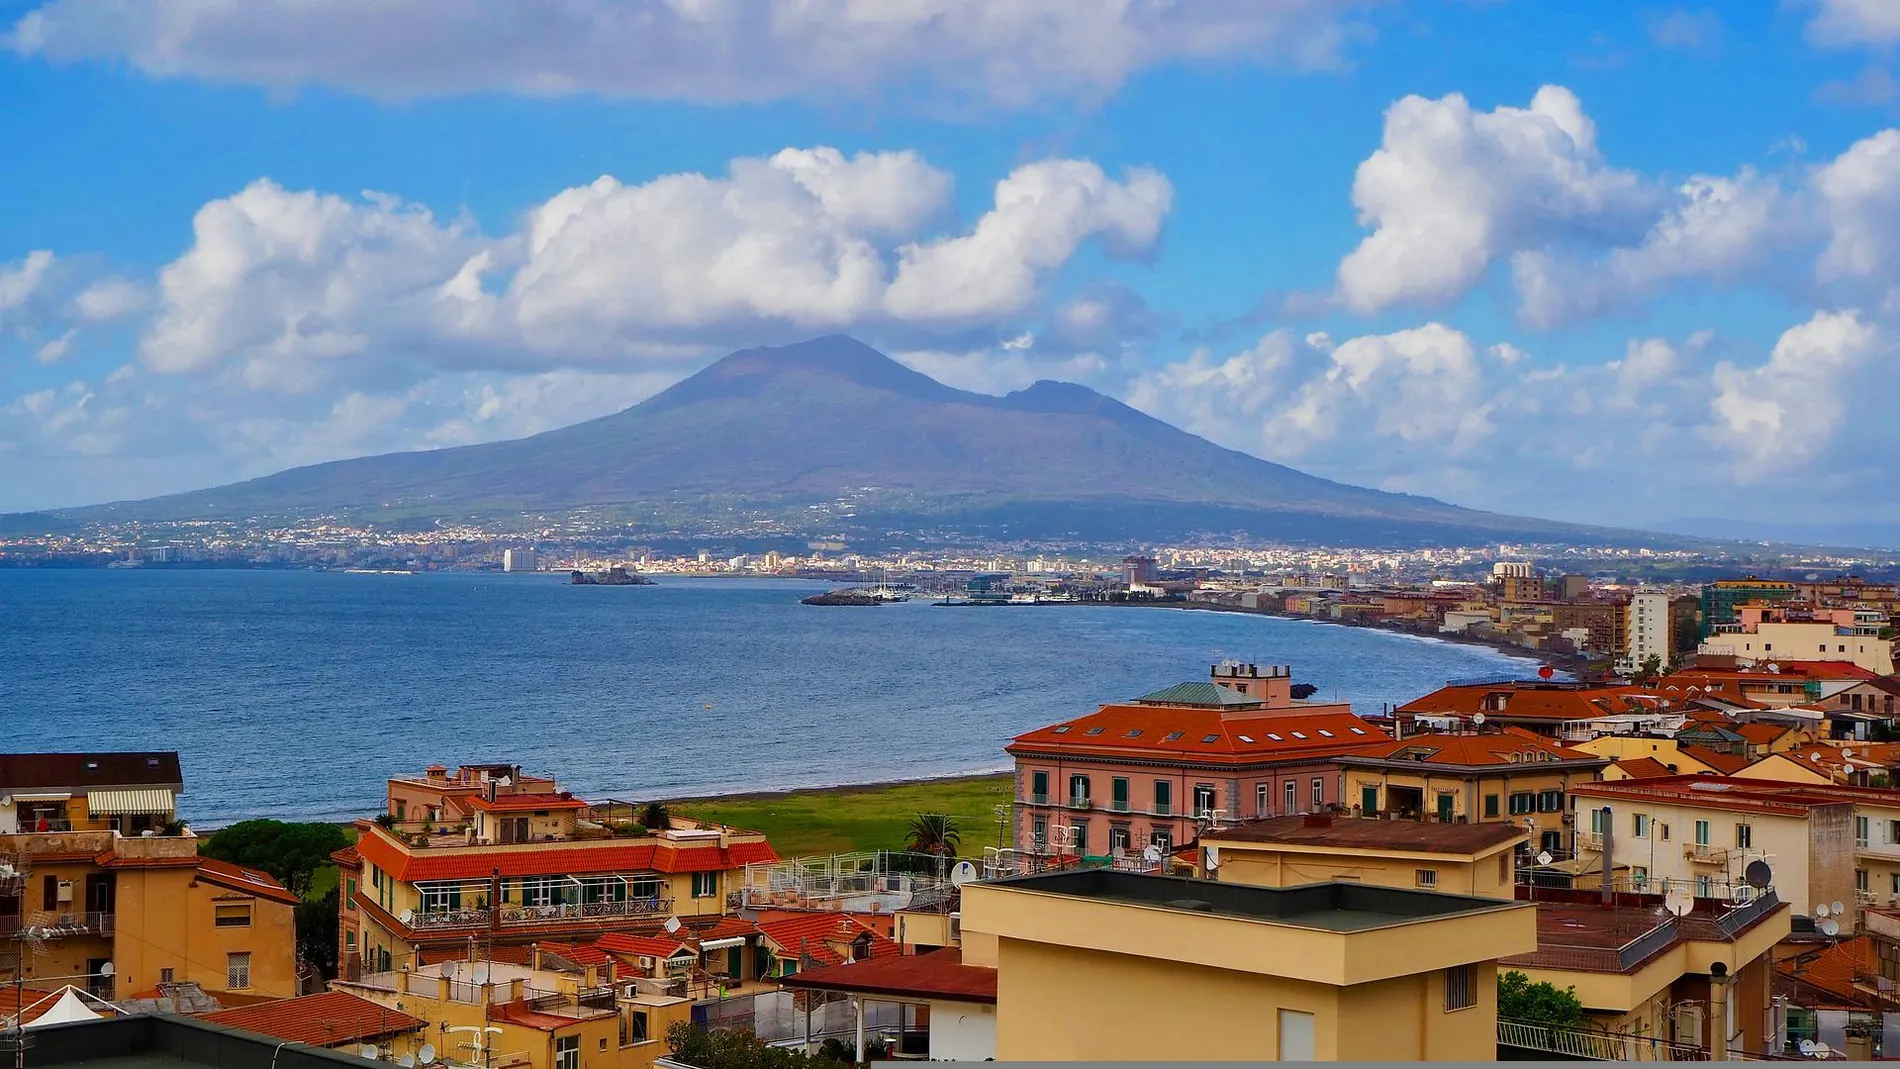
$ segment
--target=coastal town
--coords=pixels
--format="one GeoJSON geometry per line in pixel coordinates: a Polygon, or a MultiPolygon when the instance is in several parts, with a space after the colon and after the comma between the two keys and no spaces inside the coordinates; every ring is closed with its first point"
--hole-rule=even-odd
{"type": "Polygon", "coordinates": [[[1900,1052],[1900,680],[1893,661],[1895,586],[1842,577],[1805,583],[1734,575],[1691,588],[1606,589],[1518,561],[1494,561],[1489,581],[1393,593],[1319,575],[1269,587],[1165,577],[1160,561],[1125,559],[1122,589],[1223,608],[1464,635],[1551,655],[1539,671],[1459,681],[1385,709],[1317,695],[1293,664],[1183,664],[1178,679],[1015,736],[996,842],[948,814],[918,811],[903,841],[814,856],[781,851],[768,834],[697,815],[691,802],[576,796],[551,771],[498,762],[395,769],[328,850],[293,864],[288,832],[234,862],[227,832],[190,826],[187,764],[173,751],[0,756],[0,1031],[17,1045],[135,1018],[255,1043],[291,1043],[399,1065],[620,1069],[715,1064],[743,1048],[801,1061],[1118,1059],[1479,1060],[1514,1057],[1650,1060],[1870,1058],[1900,1052]],[[1049,1025],[1091,1019],[1104,984],[1191,1030],[1049,1025]]]}

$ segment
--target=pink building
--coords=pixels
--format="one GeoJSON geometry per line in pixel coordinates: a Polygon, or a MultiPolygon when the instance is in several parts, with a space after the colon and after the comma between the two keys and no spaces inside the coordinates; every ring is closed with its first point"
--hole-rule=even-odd
{"type": "Polygon", "coordinates": [[[1217,667],[1216,682],[1182,683],[1129,702],[1105,705],[1089,715],[1019,735],[1005,750],[1015,758],[1017,849],[1097,857],[1157,845],[1165,851],[1195,839],[1200,817],[1232,821],[1314,811],[1340,802],[1340,772],[1333,757],[1388,737],[1379,727],[1352,714],[1348,704],[1294,701],[1290,696],[1291,681],[1285,668],[1217,667]]]}

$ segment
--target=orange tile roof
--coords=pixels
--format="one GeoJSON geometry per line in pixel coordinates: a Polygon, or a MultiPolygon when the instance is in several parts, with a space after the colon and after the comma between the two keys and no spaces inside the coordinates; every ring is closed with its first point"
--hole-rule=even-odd
{"type": "Polygon", "coordinates": [[[543,941],[539,944],[544,954],[553,954],[577,966],[585,967],[606,965],[610,960],[607,955],[595,946],[562,942],[543,941]]]}
{"type": "Polygon", "coordinates": [[[243,1007],[221,1010],[198,1015],[202,1020],[287,1041],[321,1047],[334,1047],[340,1044],[424,1029],[428,1023],[347,992],[332,991],[301,997],[280,999],[243,1007]]]}
{"type": "MultiPolygon", "coordinates": [[[[482,960],[524,966],[532,965],[532,947],[527,944],[501,944],[484,946],[479,952],[482,960]]],[[[448,961],[463,961],[468,959],[469,951],[466,944],[435,947],[419,947],[415,953],[419,965],[433,965],[448,961]]]]}
{"type": "Polygon", "coordinates": [[[671,957],[683,949],[693,949],[686,939],[663,934],[650,936],[619,932],[605,934],[595,941],[594,947],[603,952],[620,955],[642,956],[663,959],[671,957]]]}
{"type": "Polygon", "coordinates": [[[1878,1001],[1871,995],[1855,987],[1856,976],[1871,971],[1871,940],[1863,933],[1832,944],[1811,957],[1787,959],[1775,962],[1775,970],[1783,978],[1804,984],[1818,991],[1841,1000],[1841,1005],[1853,1007],[1870,1006],[1878,1001]]]}
{"type": "Polygon", "coordinates": [[[814,913],[761,922],[758,926],[765,939],[774,945],[776,954],[782,958],[808,957],[823,965],[838,965],[846,958],[830,947],[828,943],[850,943],[864,933],[872,935],[870,954],[873,958],[901,953],[900,945],[848,914],[830,913],[814,913]]]}
{"type": "Polygon", "coordinates": [[[344,868],[359,869],[361,864],[361,858],[355,846],[348,846],[332,852],[330,856],[333,862],[344,868]]]}
{"type": "Polygon", "coordinates": [[[486,812],[540,811],[562,809],[584,809],[588,804],[567,792],[556,794],[515,794],[499,796],[492,800],[483,795],[475,795],[466,799],[466,804],[474,809],[486,812]]]}
{"type": "Polygon", "coordinates": [[[1210,708],[1111,704],[1078,718],[1018,735],[1004,750],[1013,755],[1043,752],[1099,756],[1113,759],[1164,758],[1222,765],[1323,758],[1387,736],[1380,727],[1351,713],[1308,713],[1274,710],[1245,715],[1210,708]]]}
{"type": "Polygon", "coordinates": [[[264,872],[209,858],[199,857],[197,863],[199,879],[224,887],[293,906],[299,904],[299,899],[274,878],[264,872]]]}
{"type": "Polygon", "coordinates": [[[1763,722],[1750,722],[1728,725],[1729,729],[1742,736],[1751,743],[1764,744],[1772,743],[1795,729],[1792,725],[1763,722]]]}
{"type": "Polygon", "coordinates": [[[1700,775],[1684,775],[1661,779],[1634,781],[1601,781],[1573,786],[1570,790],[1573,795],[1608,798],[1633,797],[1722,810],[1775,812],[1803,816],[1816,807],[1857,803],[1900,808],[1900,790],[1861,787],[1832,784],[1814,784],[1700,775]]]}
{"type": "Polygon", "coordinates": [[[1341,763],[1365,763],[1401,761],[1407,764],[1465,767],[1513,767],[1555,762],[1595,762],[1599,767],[1608,765],[1609,759],[1591,753],[1562,746],[1540,736],[1514,729],[1478,734],[1450,734],[1426,733],[1363,747],[1341,758],[1341,763]],[[1423,755],[1415,760],[1413,754],[1423,755]]]}
{"type": "Polygon", "coordinates": [[[12,985],[0,986],[0,1020],[11,1024],[11,1018],[24,1012],[24,1021],[29,1024],[50,1009],[56,1002],[59,991],[49,991],[32,988],[15,989],[12,985]]]}
{"type": "Polygon", "coordinates": [[[1679,750],[1681,754],[1707,765],[1725,775],[1729,775],[1748,767],[1754,763],[1754,759],[1738,754],[1695,745],[1682,745],[1679,750]]]}
{"type": "Polygon", "coordinates": [[[408,849],[379,832],[367,832],[357,845],[359,853],[379,868],[406,882],[485,879],[498,871],[504,877],[629,872],[678,873],[733,870],[750,863],[776,863],[780,858],[765,841],[734,843],[724,849],[715,844],[680,844],[657,838],[630,840],[593,840],[551,848],[499,847],[450,852],[443,848],[408,849]]]}
{"type": "MultiPolygon", "coordinates": [[[[550,1032],[573,1026],[578,1018],[539,1012],[528,1000],[495,1006],[490,1009],[495,1018],[519,1025],[550,1032]]],[[[593,1016],[609,1016],[612,1011],[602,1010],[593,1016]]]]}
{"type": "Polygon", "coordinates": [[[779,981],[785,987],[848,991],[993,1004],[997,997],[997,969],[963,964],[960,948],[952,947],[914,955],[874,956],[871,960],[805,970],[779,981]]]}
{"type": "Polygon", "coordinates": [[[1489,716],[1544,720],[1587,720],[1613,715],[1653,712],[1668,704],[1660,695],[1636,686],[1581,687],[1573,684],[1508,682],[1491,684],[1450,685],[1397,707],[1395,713],[1414,715],[1452,715],[1469,716],[1482,712],[1489,716]],[[1495,695],[1507,695],[1501,709],[1493,708],[1495,695]]]}
{"type": "Polygon", "coordinates": [[[1615,764],[1633,779],[1643,779],[1666,778],[1675,775],[1669,768],[1650,756],[1638,758],[1618,760],[1615,764]]]}

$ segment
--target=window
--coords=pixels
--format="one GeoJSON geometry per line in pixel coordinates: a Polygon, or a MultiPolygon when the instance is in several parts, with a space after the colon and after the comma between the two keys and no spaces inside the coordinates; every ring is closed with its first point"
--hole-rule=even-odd
{"type": "Polygon", "coordinates": [[[1746,850],[1752,847],[1752,827],[1744,823],[1738,823],[1735,828],[1735,840],[1737,848],[1746,850]]]}
{"type": "Polygon", "coordinates": [[[1663,822],[1657,822],[1655,826],[1657,834],[1660,840],[1667,842],[1670,838],[1670,825],[1663,822]]]}
{"type": "Polygon", "coordinates": [[[1307,1012],[1280,1008],[1277,1012],[1277,1058],[1282,1061],[1312,1061],[1315,1057],[1315,1015],[1307,1012]]]}
{"type": "Polygon", "coordinates": [[[251,983],[251,954],[246,952],[227,953],[227,990],[241,991],[249,988],[251,983]]]}
{"type": "Polygon", "coordinates": [[[1154,811],[1156,815],[1169,815],[1171,811],[1172,793],[1172,782],[1164,780],[1159,780],[1154,782],[1154,811]]]}
{"type": "Polygon", "coordinates": [[[1311,781],[1310,785],[1312,809],[1317,812],[1324,807],[1323,778],[1314,777],[1311,781]]]}
{"type": "Polygon", "coordinates": [[[1563,791],[1559,789],[1540,791],[1538,798],[1538,811],[1544,813],[1561,812],[1563,808],[1563,791]]]}
{"type": "Polygon", "coordinates": [[[1210,784],[1197,784],[1194,788],[1194,807],[1196,815],[1210,811],[1216,808],[1216,796],[1215,787],[1210,784]]]}
{"type": "Polygon", "coordinates": [[[1537,796],[1534,792],[1517,792],[1510,795],[1509,802],[1509,811],[1511,815],[1523,815],[1535,812],[1537,796]]]}
{"type": "Polygon", "coordinates": [[[1640,839],[1649,838],[1649,817],[1645,814],[1632,814],[1632,836],[1640,839]]]}
{"type": "Polygon", "coordinates": [[[1262,783],[1256,787],[1256,814],[1261,817],[1268,817],[1270,810],[1270,789],[1268,784],[1262,783]]]}
{"type": "Polygon", "coordinates": [[[1706,820],[1697,820],[1694,825],[1695,845],[1705,847],[1710,846],[1710,822],[1706,820]]]}
{"type": "Polygon", "coordinates": [[[1297,811],[1297,785],[1290,780],[1284,783],[1284,814],[1291,814],[1297,811]]]}
{"type": "Polygon", "coordinates": [[[1864,869],[1857,869],[1855,872],[1855,884],[1856,890],[1864,892],[1870,890],[1870,880],[1868,871],[1864,869]]]}
{"type": "Polygon", "coordinates": [[[1033,804],[1044,804],[1048,803],[1049,781],[1049,773],[1045,771],[1037,771],[1032,773],[1032,785],[1031,800],[1033,804]]]}
{"type": "Polygon", "coordinates": [[[693,898],[705,898],[716,897],[719,892],[719,872],[697,872],[692,874],[691,892],[693,898]]]}
{"type": "Polygon", "coordinates": [[[1165,854],[1171,851],[1172,830],[1168,828],[1157,826],[1152,829],[1150,836],[1150,843],[1155,846],[1165,854]]]}
{"type": "Polygon", "coordinates": [[[1048,839],[1048,825],[1046,820],[1042,819],[1032,821],[1032,840],[1036,849],[1040,849],[1046,846],[1048,839]]]}
{"type": "Polygon", "coordinates": [[[1477,1003],[1477,971],[1474,965],[1466,964],[1445,969],[1445,1013],[1476,1007],[1477,1003]]]}
{"type": "Polygon", "coordinates": [[[1590,811],[1590,829],[1592,833],[1600,836],[1605,832],[1608,821],[1608,810],[1593,807],[1590,811]]]}
{"type": "Polygon", "coordinates": [[[1415,874],[1416,887],[1433,890],[1436,886],[1436,869],[1416,869],[1415,874]]]}
{"type": "Polygon", "coordinates": [[[1130,845],[1130,834],[1128,825],[1111,825],[1109,833],[1109,849],[1111,854],[1128,851],[1130,845]]]}
{"type": "Polygon", "coordinates": [[[1112,808],[1117,811],[1126,811],[1129,807],[1129,781],[1125,778],[1117,777],[1112,780],[1112,808]]]}
{"type": "Polygon", "coordinates": [[[251,925],[252,911],[249,904],[239,904],[235,905],[214,905],[214,927],[247,927],[251,925]]]}
{"type": "Polygon", "coordinates": [[[171,984],[175,982],[175,969],[168,967],[160,969],[160,985],[171,984]]]}
{"type": "Polygon", "coordinates": [[[347,881],[347,905],[350,910],[356,910],[357,879],[352,878],[347,881]]]}
{"type": "Polygon", "coordinates": [[[1378,787],[1373,785],[1361,785],[1361,813],[1369,815],[1379,811],[1379,794],[1378,787]]]}
{"type": "Polygon", "coordinates": [[[579,1069],[579,1044],[580,1040],[578,1036],[557,1037],[555,1047],[556,1055],[554,1064],[556,1069],[579,1069]]]}
{"type": "Polygon", "coordinates": [[[1077,774],[1070,777],[1069,784],[1069,797],[1071,804],[1086,804],[1090,797],[1090,776],[1077,774]]]}
{"type": "Polygon", "coordinates": [[[1860,847],[1865,847],[1869,845],[1870,819],[1865,816],[1856,816],[1854,821],[1856,845],[1860,847]]]}
{"type": "Polygon", "coordinates": [[[1484,816],[1488,818],[1497,818],[1500,814],[1500,796],[1496,794],[1486,794],[1484,798],[1484,816]]]}
{"type": "Polygon", "coordinates": [[[1074,849],[1077,855],[1088,855],[1088,822],[1078,822],[1073,827],[1073,839],[1074,849]]]}
{"type": "Polygon", "coordinates": [[[604,1053],[608,1048],[608,1042],[605,1037],[601,1037],[598,1041],[598,1051],[604,1053]]]}
{"type": "Polygon", "coordinates": [[[1706,875],[1696,876],[1696,897],[1703,898],[1713,898],[1713,882],[1711,877],[1706,875]]]}
{"type": "Polygon", "coordinates": [[[648,1012],[636,1010],[628,1013],[622,1020],[622,1029],[621,1044],[624,1046],[647,1042],[650,1038],[648,1012]]]}
{"type": "Polygon", "coordinates": [[[345,934],[346,949],[350,952],[354,952],[356,948],[356,931],[350,931],[345,934]]]}

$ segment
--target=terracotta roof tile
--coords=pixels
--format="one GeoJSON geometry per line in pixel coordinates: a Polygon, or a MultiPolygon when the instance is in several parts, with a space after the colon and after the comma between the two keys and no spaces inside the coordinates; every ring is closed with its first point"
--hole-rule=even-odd
{"type": "Polygon", "coordinates": [[[1115,757],[1155,756],[1193,759],[1218,764],[1236,764],[1327,756],[1387,736],[1382,728],[1349,712],[1305,712],[1276,709],[1250,714],[1207,708],[1111,704],[1078,718],[1018,735],[1005,749],[1012,754],[1054,751],[1115,757]]]}
{"type": "Polygon", "coordinates": [[[208,1022],[288,1041],[326,1048],[426,1028],[426,1022],[347,992],[333,991],[300,997],[280,999],[249,1006],[221,1010],[199,1015],[208,1022]]]}
{"type": "Polygon", "coordinates": [[[1610,715],[1653,712],[1667,703],[1659,694],[1634,686],[1580,686],[1572,683],[1511,682],[1469,685],[1450,685],[1397,707],[1396,713],[1414,715],[1455,715],[1467,717],[1482,712],[1490,716],[1545,720],[1588,720],[1610,715]],[[1504,696],[1502,709],[1495,707],[1498,695],[1504,696]]]}
{"type": "Polygon", "coordinates": [[[370,831],[358,843],[358,852],[379,868],[392,873],[405,882],[484,879],[499,869],[501,876],[554,875],[652,871],[666,873],[732,870],[750,863],[775,863],[779,857],[767,841],[741,842],[722,848],[715,844],[683,845],[652,837],[632,840],[597,840],[534,848],[506,847],[459,850],[436,847],[409,849],[397,844],[378,831],[370,831]]]}
{"type": "Polygon", "coordinates": [[[348,846],[332,852],[330,856],[333,862],[344,868],[357,869],[361,867],[361,857],[355,846],[348,846]]]}
{"type": "Polygon", "coordinates": [[[1668,767],[1652,757],[1641,757],[1637,758],[1617,760],[1616,765],[1633,779],[1641,780],[1646,779],[1666,778],[1675,775],[1668,767]]]}
{"type": "Polygon", "coordinates": [[[690,944],[682,938],[662,934],[649,936],[615,932],[604,935],[595,941],[594,947],[603,952],[619,955],[650,957],[662,959],[671,957],[683,949],[691,949],[690,944]]]}
{"type": "Polygon", "coordinates": [[[264,872],[209,858],[199,857],[196,861],[200,879],[234,890],[293,906],[298,904],[298,898],[274,878],[264,872]]]}
{"type": "Polygon", "coordinates": [[[772,945],[780,958],[795,958],[802,954],[824,965],[839,965],[846,959],[828,944],[848,944],[868,932],[871,936],[871,957],[901,954],[901,946],[848,914],[832,913],[814,913],[760,922],[757,928],[772,945]]]}
{"type": "Polygon", "coordinates": [[[993,1004],[997,997],[997,969],[962,964],[960,948],[951,947],[916,955],[896,955],[802,971],[779,982],[785,987],[862,992],[899,996],[922,997],[993,1004]]]}
{"type": "Polygon", "coordinates": [[[492,800],[482,795],[469,796],[465,803],[472,809],[489,812],[543,811],[561,809],[584,809],[588,804],[565,791],[558,794],[518,794],[502,795],[492,800]]]}
{"type": "Polygon", "coordinates": [[[1744,755],[1693,745],[1680,746],[1680,753],[1712,768],[1725,775],[1730,775],[1753,764],[1755,760],[1744,755]]]}
{"type": "Polygon", "coordinates": [[[1339,759],[1341,763],[1400,762],[1453,767],[1507,767],[1565,762],[1594,762],[1607,767],[1608,759],[1591,753],[1562,746],[1528,732],[1508,730],[1478,734],[1422,734],[1362,747],[1339,759]]]}
{"type": "Polygon", "coordinates": [[[1508,823],[1463,824],[1336,817],[1322,824],[1306,816],[1284,816],[1255,821],[1203,833],[1202,839],[1207,841],[1337,847],[1346,850],[1359,849],[1405,851],[1430,851],[1459,854],[1475,854],[1528,837],[1519,825],[1508,823]]]}

